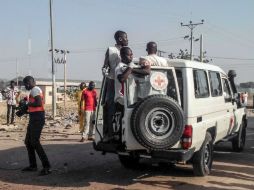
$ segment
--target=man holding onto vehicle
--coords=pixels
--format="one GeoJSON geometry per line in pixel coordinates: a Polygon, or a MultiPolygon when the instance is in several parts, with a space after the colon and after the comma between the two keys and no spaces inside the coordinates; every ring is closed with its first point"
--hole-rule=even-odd
{"type": "Polygon", "coordinates": [[[97,93],[95,89],[95,83],[92,81],[90,81],[88,87],[83,91],[81,101],[84,101],[85,106],[84,107],[85,116],[84,125],[84,132],[83,132],[81,141],[92,140],[94,139],[94,130],[95,114],[97,103],[97,93]]]}
{"type": "Polygon", "coordinates": [[[147,45],[146,50],[148,54],[147,56],[143,57],[140,58],[140,64],[143,65],[147,65],[147,64],[151,66],[161,66],[165,67],[168,66],[166,59],[162,57],[157,56],[157,44],[154,42],[148,42],[147,45]]]}
{"type": "Polygon", "coordinates": [[[78,106],[79,122],[80,126],[79,127],[79,132],[82,133],[84,132],[84,112],[81,110],[84,110],[84,101],[81,101],[82,94],[86,86],[87,85],[83,82],[81,83],[80,84],[80,91],[79,89],[76,93],[76,98],[78,106]]]}
{"type": "MultiPolygon", "coordinates": [[[[129,74],[132,74],[142,76],[149,75],[150,71],[145,66],[140,68],[140,67],[136,65],[132,62],[133,58],[133,54],[131,49],[128,47],[122,47],[120,51],[121,61],[118,65],[115,70],[115,98],[114,98],[116,109],[116,116],[119,115],[119,119],[115,119],[115,120],[120,122],[119,125],[121,128],[121,123],[124,113],[124,97],[123,99],[124,93],[124,83],[127,79],[129,80],[129,84],[130,86],[135,85],[135,83],[134,76],[129,74]]],[[[133,93],[135,92],[131,92],[129,93],[133,93]]]]}
{"type": "Polygon", "coordinates": [[[36,157],[35,152],[36,151],[42,163],[43,169],[41,170],[39,175],[47,175],[51,173],[50,166],[47,156],[43,149],[43,148],[40,143],[40,137],[42,130],[43,127],[45,123],[45,115],[43,99],[43,95],[42,91],[39,87],[35,85],[35,81],[33,77],[31,76],[26,76],[23,80],[24,85],[27,90],[30,90],[30,93],[27,106],[28,106],[29,119],[29,123],[27,128],[27,132],[25,140],[26,147],[28,152],[29,162],[30,165],[22,170],[23,172],[27,172],[36,171],[37,169],[36,157]]]}
{"type": "Polygon", "coordinates": [[[104,97],[102,101],[103,109],[103,115],[104,125],[103,130],[104,128],[103,134],[105,142],[106,141],[111,137],[113,136],[113,126],[112,122],[113,116],[115,112],[115,103],[114,105],[115,89],[114,85],[115,81],[115,69],[120,62],[121,61],[120,54],[120,49],[125,46],[128,46],[128,42],[127,33],[120,30],[116,32],[114,36],[116,43],[117,44],[113,47],[109,47],[107,50],[105,57],[104,64],[102,69],[106,80],[105,87],[106,88],[104,97]]]}
{"type": "Polygon", "coordinates": [[[17,99],[20,93],[18,88],[16,87],[15,86],[15,82],[13,81],[10,82],[10,87],[8,87],[6,91],[3,92],[3,94],[7,100],[7,125],[12,124],[15,125],[14,121],[15,117],[15,111],[17,103],[17,99]],[[11,124],[10,122],[10,115],[11,117],[11,124]]]}

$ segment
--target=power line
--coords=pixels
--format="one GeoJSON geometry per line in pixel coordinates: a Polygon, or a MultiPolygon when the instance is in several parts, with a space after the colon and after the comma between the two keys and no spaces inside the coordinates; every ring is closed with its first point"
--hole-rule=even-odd
{"type": "Polygon", "coordinates": [[[243,58],[229,57],[225,57],[211,56],[207,56],[205,57],[217,59],[233,60],[240,60],[249,61],[253,61],[254,59],[254,58],[243,58]]]}
{"type": "Polygon", "coordinates": [[[249,47],[253,48],[254,46],[254,44],[248,41],[246,41],[242,38],[236,35],[234,35],[231,33],[227,32],[223,30],[218,27],[211,25],[208,24],[207,28],[211,29],[209,31],[213,30],[215,32],[221,34],[217,37],[221,37],[225,39],[232,40],[235,42],[238,42],[238,44],[249,47]]]}
{"type": "Polygon", "coordinates": [[[227,29],[217,25],[213,24],[209,22],[209,26],[210,24],[213,28],[217,28],[216,29],[221,31],[222,32],[223,32],[228,35],[231,35],[234,39],[237,38],[242,41],[248,43],[253,46],[254,45],[254,41],[253,41],[250,39],[242,38],[244,37],[240,35],[232,32],[231,30],[227,30],[227,29]]]}

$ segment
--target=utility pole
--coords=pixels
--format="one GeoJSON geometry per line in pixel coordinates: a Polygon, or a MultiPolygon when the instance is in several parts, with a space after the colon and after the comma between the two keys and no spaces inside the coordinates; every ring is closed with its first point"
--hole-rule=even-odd
{"type": "Polygon", "coordinates": [[[31,50],[32,46],[31,47],[32,43],[30,36],[30,32],[29,34],[28,43],[28,57],[29,61],[28,59],[29,63],[29,66],[28,75],[32,76],[30,75],[32,75],[31,64],[31,58],[32,48],[31,50]]]}
{"type": "Polygon", "coordinates": [[[19,83],[19,73],[18,68],[19,70],[18,65],[18,59],[16,57],[16,84],[18,87],[19,83]]]}
{"type": "Polygon", "coordinates": [[[201,33],[200,38],[200,62],[203,62],[203,36],[201,33]]]}
{"type": "Polygon", "coordinates": [[[66,55],[66,50],[64,53],[64,113],[66,113],[66,84],[67,80],[66,77],[67,73],[66,66],[66,60],[67,56],[66,55]]]}
{"type": "Polygon", "coordinates": [[[55,71],[54,57],[53,44],[53,27],[52,10],[52,0],[49,0],[50,16],[50,30],[51,46],[51,53],[52,69],[52,115],[54,120],[55,120],[56,114],[56,88],[55,71]]]}
{"type": "Polygon", "coordinates": [[[160,57],[162,57],[163,54],[167,52],[161,50],[157,50],[157,55],[160,57]]]}
{"type": "Polygon", "coordinates": [[[59,53],[63,54],[63,59],[59,60],[59,59],[54,61],[57,63],[64,64],[64,113],[66,110],[66,91],[67,77],[66,78],[67,74],[67,64],[66,66],[67,60],[67,54],[70,53],[68,50],[63,50],[55,49],[56,54],[57,53],[59,53]]]}
{"type": "Polygon", "coordinates": [[[189,24],[185,24],[181,23],[181,26],[187,26],[190,30],[191,32],[190,37],[191,35],[190,40],[190,60],[194,59],[193,58],[193,30],[195,27],[204,23],[204,19],[203,21],[202,19],[200,23],[192,23],[192,21],[189,22],[189,24]]]}

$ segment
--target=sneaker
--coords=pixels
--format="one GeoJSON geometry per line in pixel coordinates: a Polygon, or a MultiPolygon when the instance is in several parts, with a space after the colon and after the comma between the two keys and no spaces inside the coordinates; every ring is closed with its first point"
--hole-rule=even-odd
{"type": "Polygon", "coordinates": [[[89,137],[88,140],[90,141],[94,141],[96,140],[92,137],[89,137]]]}
{"type": "Polygon", "coordinates": [[[20,171],[25,172],[32,172],[37,171],[37,167],[33,167],[29,166],[24,168],[20,171]]]}
{"type": "Polygon", "coordinates": [[[84,142],[84,140],[85,142],[84,137],[82,137],[79,142],[84,142]]]}
{"type": "Polygon", "coordinates": [[[52,172],[50,168],[44,168],[40,171],[39,176],[43,176],[51,174],[52,172]]]}
{"type": "Polygon", "coordinates": [[[94,141],[95,140],[94,136],[89,136],[88,139],[90,141],[94,141]]]}
{"type": "Polygon", "coordinates": [[[80,141],[78,142],[83,142],[88,140],[88,138],[86,137],[82,137],[80,141]]]}

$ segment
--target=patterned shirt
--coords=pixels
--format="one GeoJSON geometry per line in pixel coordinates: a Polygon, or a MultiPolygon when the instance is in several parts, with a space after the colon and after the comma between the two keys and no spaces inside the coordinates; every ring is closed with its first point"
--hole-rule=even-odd
{"type": "Polygon", "coordinates": [[[4,92],[6,92],[7,104],[10,105],[15,105],[17,104],[17,100],[16,100],[19,93],[19,89],[17,87],[13,87],[15,88],[13,89],[9,87],[8,87],[6,91],[4,92]]]}

